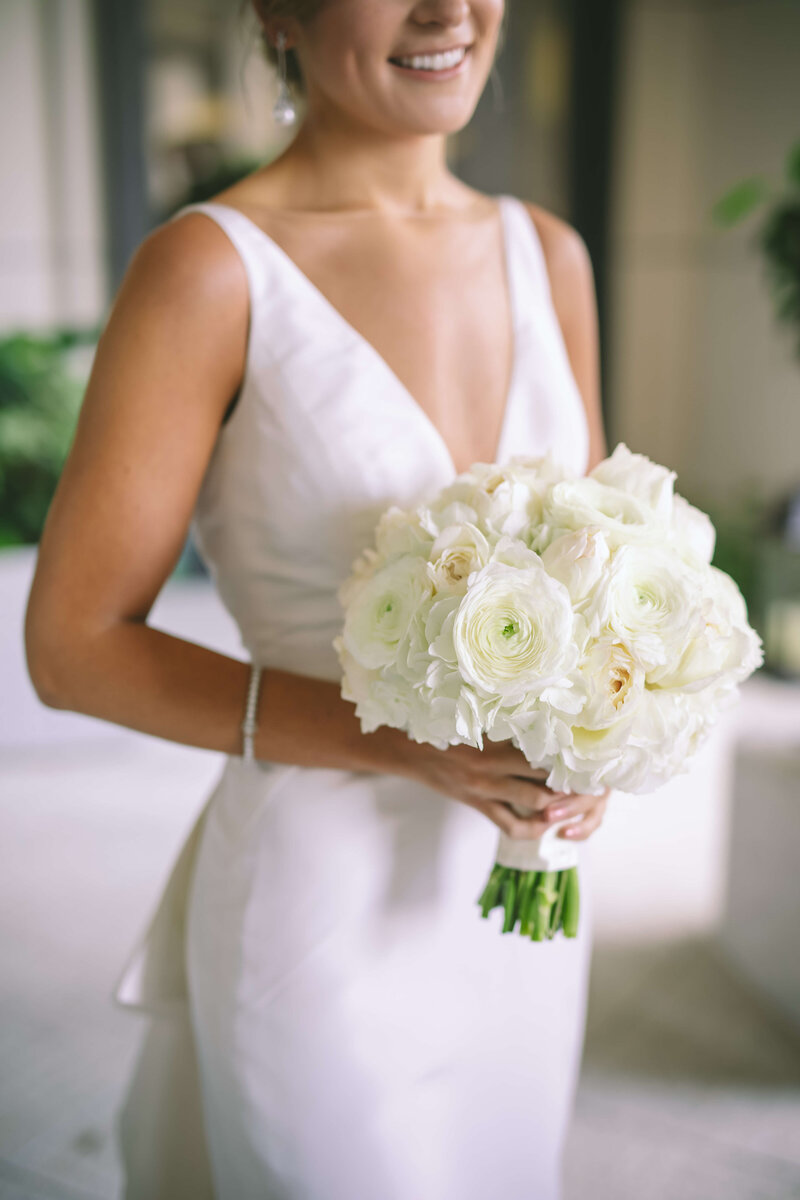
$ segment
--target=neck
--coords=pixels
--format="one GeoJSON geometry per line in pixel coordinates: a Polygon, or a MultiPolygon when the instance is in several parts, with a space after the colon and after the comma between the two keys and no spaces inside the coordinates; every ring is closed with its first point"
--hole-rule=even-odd
{"type": "Polygon", "coordinates": [[[291,190],[292,203],[297,206],[329,210],[373,210],[379,212],[425,213],[443,207],[465,206],[469,192],[447,169],[445,133],[388,135],[384,130],[353,123],[342,113],[312,102],[297,135],[287,148],[270,166],[275,182],[279,174],[284,176],[284,187],[291,190]]]}

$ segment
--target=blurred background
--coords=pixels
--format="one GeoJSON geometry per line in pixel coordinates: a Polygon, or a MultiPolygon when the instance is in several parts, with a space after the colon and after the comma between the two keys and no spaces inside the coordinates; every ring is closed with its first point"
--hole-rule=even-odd
{"type": "MultiPolygon", "coordinates": [[[[737,579],[768,657],[689,771],[650,797],[615,796],[602,829],[584,847],[595,947],[583,1069],[567,1152],[567,1200],[734,1200],[800,1197],[800,578],[800,4],[795,0],[509,0],[508,36],[474,119],[448,143],[452,169],[475,188],[531,199],[575,224],[592,253],[600,312],[604,407],[610,449],[619,441],[678,471],[677,490],[710,513],[718,530],[715,563],[737,579]]],[[[110,994],[221,764],[221,758],[40,704],[29,682],[23,654],[22,623],[42,525],[71,440],[97,338],[132,252],[148,231],[189,200],[204,199],[279,153],[292,133],[271,122],[277,81],[264,59],[254,20],[241,21],[237,0],[2,0],[0,10],[0,815],[0,1200],[105,1200],[120,1193],[120,1169],[112,1124],[148,1020],[114,1005],[110,994]]],[[[158,627],[244,659],[238,635],[189,540],[149,619],[158,627]]]]}

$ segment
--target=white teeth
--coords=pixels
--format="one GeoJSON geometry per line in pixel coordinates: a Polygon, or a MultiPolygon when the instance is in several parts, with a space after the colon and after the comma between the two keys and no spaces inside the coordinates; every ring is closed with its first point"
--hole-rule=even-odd
{"type": "Polygon", "coordinates": [[[400,58],[396,60],[399,64],[417,69],[434,70],[443,70],[456,65],[465,57],[466,47],[460,47],[449,52],[432,55],[416,56],[405,58],[400,58]]]}

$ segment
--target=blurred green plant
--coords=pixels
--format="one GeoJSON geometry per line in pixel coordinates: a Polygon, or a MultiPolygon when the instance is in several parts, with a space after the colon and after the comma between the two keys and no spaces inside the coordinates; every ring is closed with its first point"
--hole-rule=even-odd
{"type": "Polygon", "coordinates": [[[748,177],[730,189],[712,206],[711,219],[722,230],[739,224],[759,208],[767,204],[766,214],[754,241],[765,257],[768,279],[778,320],[793,326],[797,336],[796,353],[800,359],[800,141],[787,154],[784,171],[786,186],[778,190],[761,176],[748,177]]]}
{"type": "Polygon", "coordinates": [[[0,546],[38,543],[50,502],[71,444],[86,385],[86,371],[75,368],[82,350],[96,342],[100,330],[65,330],[47,334],[17,332],[0,339],[0,546]]]}
{"type": "Polygon", "coordinates": [[[691,501],[707,513],[716,530],[715,546],[712,564],[732,577],[738,586],[747,604],[751,620],[758,628],[761,618],[759,610],[758,547],[767,529],[770,509],[768,500],[762,488],[751,480],[724,501],[703,500],[693,497],[691,501]]]}

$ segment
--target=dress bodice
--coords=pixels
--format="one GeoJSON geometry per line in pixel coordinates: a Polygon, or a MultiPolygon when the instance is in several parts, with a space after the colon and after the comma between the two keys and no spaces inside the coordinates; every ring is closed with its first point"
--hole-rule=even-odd
{"type": "MultiPolygon", "coordinates": [[[[356,558],[372,540],[377,518],[390,505],[410,506],[421,502],[455,477],[456,470],[443,436],[374,347],[349,323],[278,243],[240,211],[219,201],[184,205],[171,219],[190,211],[203,212],[220,225],[242,258],[249,284],[250,320],[243,382],[232,414],[221,427],[199,491],[190,529],[224,604],[237,623],[249,659],[262,664],[336,681],[342,673],[332,644],[343,619],[336,591],[356,558]]],[[[523,202],[505,193],[499,196],[514,333],[513,368],[497,452],[498,463],[515,454],[541,455],[549,449],[570,468],[583,475],[588,462],[588,425],[552,300],[544,255],[536,228],[523,202]]]]}

